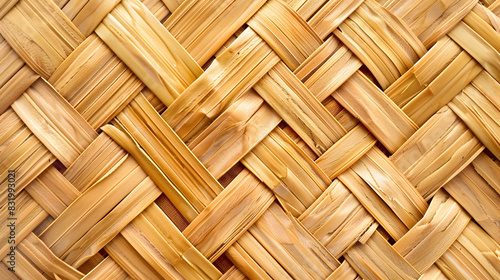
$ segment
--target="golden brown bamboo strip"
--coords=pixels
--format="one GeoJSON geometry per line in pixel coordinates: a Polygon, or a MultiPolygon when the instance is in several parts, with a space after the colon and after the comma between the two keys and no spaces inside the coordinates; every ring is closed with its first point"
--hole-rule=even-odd
{"type": "Polygon", "coordinates": [[[57,90],[88,122],[95,130],[107,123],[130,102],[135,95],[144,87],[143,83],[117,58],[98,36],[93,34],[82,43],[75,50],[56,70],[48,81],[54,86],[57,90]],[[79,65],[79,67],[74,67],[74,65],[79,65]]]}
{"type": "Polygon", "coordinates": [[[473,80],[471,84],[464,89],[461,94],[457,95],[454,100],[450,103],[450,107],[467,125],[489,150],[498,157],[500,154],[500,140],[499,136],[500,128],[500,122],[498,121],[500,116],[500,99],[496,94],[500,88],[500,84],[484,71],[473,80]]]}
{"type": "Polygon", "coordinates": [[[491,75],[497,80],[500,80],[500,70],[496,64],[489,62],[492,60],[497,61],[499,58],[500,45],[497,40],[500,40],[500,35],[488,24],[480,18],[477,14],[472,11],[459,23],[447,35],[463,48],[491,75]]]}
{"type": "Polygon", "coordinates": [[[376,148],[372,148],[358,161],[350,168],[369,185],[384,201],[398,217],[408,228],[412,228],[417,221],[421,219],[427,208],[427,204],[422,197],[403,174],[394,166],[380,150],[376,148]]]}
{"type": "Polygon", "coordinates": [[[117,5],[104,19],[95,31],[101,38],[118,56],[157,96],[162,102],[168,106],[202,73],[201,69],[170,33],[166,31],[146,7],[137,0],[126,0],[117,5]],[[138,23],[132,26],[132,22],[138,23]]]}
{"type": "Polygon", "coordinates": [[[418,128],[400,109],[360,72],[355,72],[332,96],[352,114],[362,122],[365,126],[391,153],[395,152],[418,128]]]}
{"type": "Polygon", "coordinates": [[[87,148],[66,171],[64,175],[72,185],[73,184],[78,191],[83,192],[99,180],[119,162],[127,155],[125,151],[109,137],[105,133],[101,133],[87,148]]]}
{"type": "Polygon", "coordinates": [[[372,72],[383,89],[387,88],[390,84],[396,80],[418,60],[425,52],[425,48],[412,32],[396,18],[386,11],[377,3],[372,0],[367,0],[344,21],[334,33],[372,72]]]}
{"type": "Polygon", "coordinates": [[[427,48],[431,46],[448,32],[475,6],[477,2],[473,1],[463,0],[455,1],[447,5],[437,6],[433,5],[432,1],[427,0],[417,1],[398,1],[390,0],[383,6],[385,7],[409,26],[409,27],[418,37],[427,48]]]}
{"type": "Polygon", "coordinates": [[[297,133],[309,146],[318,155],[323,153],[345,134],[345,130],[341,126],[328,112],[321,104],[318,100],[314,98],[305,86],[287,69],[283,63],[279,63],[270,71],[256,84],[254,88],[262,97],[297,133]]]}
{"type": "Polygon", "coordinates": [[[23,189],[31,182],[51,164],[55,161],[55,158],[29,130],[22,122],[20,118],[16,115],[12,109],[9,109],[0,116],[0,125],[6,129],[0,130],[0,175],[3,179],[0,182],[0,201],[2,201],[2,208],[7,206],[8,184],[8,176],[9,170],[15,170],[16,188],[17,194],[22,193],[23,189]]]}
{"type": "Polygon", "coordinates": [[[500,273],[498,257],[498,251],[500,247],[496,242],[475,223],[470,222],[459,237],[451,247],[436,263],[447,276],[451,279],[465,279],[469,278],[486,279],[494,279],[499,277],[500,273]]]}
{"type": "Polygon", "coordinates": [[[173,13],[185,0],[162,0],[162,1],[167,7],[169,11],[173,13]]]}
{"type": "MultiPolygon", "coordinates": [[[[323,39],[331,33],[353,12],[364,2],[360,0],[350,0],[348,1],[328,1],[322,6],[320,10],[315,13],[313,17],[308,20],[308,24],[317,32],[319,37],[323,39]]],[[[311,2],[320,2],[318,1],[308,1],[311,2]]],[[[298,11],[299,13],[302,11],[298,11]]]]}
{"type": "Polygon", "coordinates": [[[274,200],[272,193],[253,175],[249,172],[244,170],[217,196],[183,232],[187,239],[204,255],[212,262],[216,259],[242,234],[264,213],[274,200]]]}
{"type": "Polygon", "coordinates": [[[451,40],[445,37],[438,42],[433,48],[406,73],[386,90],[386,94],[414,121],[420,126],[429,119],[432,115],[446,104],[480,73],[481,68],[477,62],[451,40]]]}
{"type": "Polygon", "coordinates": [[[258,35],[264,39],[288,67],[293,71],[311,54],[322,44],[321,40],[308,24],[289,7],[280,1],[272,0],[266,3],[247,23],[258,35]]]}
{"type": "Polygon", "coordinates": [[[6,14],[16,5],[19,0],[6,0],[8,1],[4,1],[4,2],[0,9],[0,19],[6,14]]]}
{"type": "Polygon", "coordinates": [[[321,194],[327,187],[329,183],[328,177],[318,167],[281,129],[277,128],[272,132],[243,159],[242,163],[273,191],[283,204],[293,215],[297,217],[309,207],[321,194]]]}
{"type": "MultiPolygon", "coordinates": [[[[267,251],[273,251],[273,256],[291,277],[298,279],[323,279],[334,271],[340,264],[307,230],[290,215],[285,213],[277,204],[272,204],[264,214],[249,231],[267,251]],[[282,246],[285,244],[294,244],[294,249],[282,246]]],[[[261,258],[257,254],[252,254],[252,259],[261,258]]]]}
{"type": "MultiPolygon", "coordinates": [[[[219,279],[221,274],[183,235],[175,226],[172,222],[161,210],[156,204],[152,204],[142,213],[136,217],[132,223],[151,243],[169,262],[183,276],[187,279],[219,279]]],[[[134,231],[127,230],[126,237],[134,231]]]]}
{"type": "Polygon", "coordinates": [[[89,273],[85,275],[86,276],[80,279],[85,280],[89,280],[93,279],[97,280],[98,279],[109,280],[113,279],[122,280],[133,279],[122,270],[112,258],[108,257],[97,266],[89,273]]]}
{"type": "Polygon", "coordinates": [[[3,114],[14,101],[35,81],[38,77],[24,62],[14,51],[1,35],[0,38],[0,114],[3,114]]]}
{"type": "MultiPolygon", "coordinates": [[[[375,224],[373,218],[362,206],[350,191],[339,181],[335,180],[311,206],[299,217],[299,221],[326,247],[333,256],[337,258],[341,256],[365,234],[371,230],[375,224]]],[[[345,267],[337,273],[342,274],[345,267]]]]}
{"type": "Polygon", "coordinates": [[[31,183],[25,189],[32,197],[39,204],[55,219],[81,194],[55,167],[50,166],[31,183]]]}
{"type": "MultiPolygon", "coordinates": [[[[326,97],[330,95],[362,66],[361,62],[344,46],[340,46],[338,50],[325,61],[304,83],[315,96],[318,100],[322,101],[326,99],[326,97]]],[[[309,61],[305,61],[301,66],[307,67],[309,61]]],[[[316,60],[310,60],[311,64],[315,64],[316,60]]],[[[300,78],[301,74],[296,76],[300,78]]]]}
{"type": "MultiPolygon", "coordinates": [[[[16,205],[17,209],[15,215],[17,219],[16,228],[16,237],[15,235],[16,242],[20,242],[34,230],[49,214],[35,201],[31,197],[27,192],[23,191],[16,195],[16,205]]],[[[3,256],[7,256],[2,258],[5,262],[8,260],[7,251],[9,253],[11,244],[4,242],[4,244],[0,246],[0,252],[3,256]]],[[[4,240],[8,240],[8,236],[10,236],[10,231],[9,227],[5,226],[0,229],[0,238],[4,240]]],[[[8,211],[2,211],[0,214],[0,218],[7,222],[8,211]]],[[[6,206],[2,205],[2,209],[6,206]]]]}
{"type": "Polygon", "coordinates": [[[69,208],[60,215],[40,236],[43,241],[57,255],[76,267],[97,252],[95,247],[86,252],[89,241],[97,244],[113,237],[122,228],[139,213],[160,194],[153,183],[140,168],[134,160],[129,157],[120,162],[99,181],[88,189],[71,204],[69,208]],[[138,200],[142,200],[146,205],[140,205],[138,200]],[[104,197],[100,198],[103,193],[108,194],[104,197]],[[109,230],[105,235],[102,231],[109,230]]]}
{"type": "Polygon", "coordinates": [[[448,280],[448,279],[439,268],[435,265],[433,265],[427,270],[419,277],[419,280],[448,280]]]}
{"type": "Polygon", "coordinates": [[[500,194],[500,179],[496,176],[498,163],[487,157],[482,153],[471,163],[477,173],[489,184],[491,188],[493,188],[496,192],[500,194]]]}
{"type": "Polygon", "coordinates": [[[71,0],[66,3],[62,9],[65,14],[80,31],[85,37],[89,36],[101,22],[105,17],[120,1],[116,0],[108,1],[94,1],[90,0],[80,1],[71,0]]]}
{"type": "Polygon", "coordinates": [[[75,160],[78,156],[98,135],[83,118],[44,80],[38,79],[23,95],[12,104],[12,107],[23,121],[44,145],[67,167],[75,160]]]}
{"type": "Polygon", "coordinates": [[[158,0],[141,0],[141,1],[152,13],[157,19],[159,21],[162,23],[166,21],[166,20],[171,14],[175,9],[171,12],[166,5],[166,1],[158,0]]]}
{"type": "Polygon", "coordinates": [[[145,151],[154,162],[176,187],[190,202],[200,212],[211,202],[222,189],[212,176],[165,122],[147,101],[143,95],[139,95],[116,119],[132,138],[137,143],[142,146],[145,151]]]}
{"type": "Polygon", "coordinates": [[[265,2],[262,0],[255,1],[235,0],[227,0],[219,1],[215,4],[208,0],[199,1],[193,0],[186,0],[177,8],[173,7],[175,10],[171,16],[164,24],[169,31],[200,65],[205,64],[217,51],[231,35],[243,25],[254,13],[258,11],[265,2]]]}
{"type": "Polygon", "coordinates": [[[0,32],[5,39],[22,59],[38,74],[47,80],[57,67],[83,40],[83,36],[55,4],[51,1],[43,1],[21,0],[0,20],[0,32]]]}
{"type": "Polygon", "coordinates": [[[445,106],[412,136],[397,152],[392,155],[391,160],[397,167],[415,187],[422,196],[427,200],[432,197],[435,192],[470,163],[484,148],[479,141],[465,125],[453,112],[449,107],[445,106]],[[443,140],[450,144],[443,145],[443,140]]]}
{"type": "Polygon", "coordinates": [[[355,280],[359,279],[359,276],[349,264],[347,261],[343,261],[341,265],[331,274],[325,279],[328,280],[341,279],[348,280],[355,280]]]}
{"type": "Polygon", "coordinates": [[[162,274],[154,269],[145,259],[147,254],[142,255],[132,247],[132,246],[120,233],[104,247],[107,252],[120,267],[130,276],[135,279],[146,279],[159,280],[167,277],[162,277],[162,274]]]}
{"type": "Polygon", "coordinates": [[[8,271],[8,267],[2,262],[0,262],[0,277],[2,277],[2,279],[15,280],[19,280],[19,278],[9,270],[8,271]]]}
{"type": "MultiPolygon", "coordinates": [[[[240,238],[237,243],[236,243],[226,251],[226,253],[230,259],[245,275],[251,279],[274,279],[270,277],[277,271],[274,269],[264,271],[264,266],[274,265],[275,268],[279,267],[274,259],[267,261],[263,263],[262,267],[254,260],[248,254],[239,243],[244,244],[252,241],[255,242],[255,238],[251,235],[245,232],[240,238]]],[[[281,279],[289,279],[288,274],[284,273],[280,274],[281,279]]],[[[257,242],[257,246],[250,246],[254,250],[258,249],[261,247],[257,242]]],[[[269,253],[265,251],[260,256],[267,256],[269,253]]]]}
{"type": "Polygon", "coordinates": [[[449,247],[459,236],[462,231],[468,224],[470,217],[450,196],[442,191],[438,191],[434,197],[428,210],[420,221],[394,245],[394,249],[398,251],[419,272],[423,272],[431,266],[449,247]]]}
{"type": "MultiPolygon", "coordinates": [[[[481,176],[473,167],[469,166],[447,183],[444,188],[484,229],[497,243],[500,242],[500,228],[496,221],[500,220],[500,195],[481,176]]],[[[491,169],[492,174],[500,174],[500,168],[484,154],[480,154],[474,162],[479,162],[482,166],[487,165],[484,167],[491,169]]]]}
{"type": "Polygon", "coordinates": [[[234,266],[229,270],[220,278],[218,279],[225,280],[243,280],[247,279],[244,274],[235,267],[234,266]]]}
{"type": "MultiPolygon", "coordinates": [[[[39,279],[46,279],[42,273],[35,267],[21,254],[20,253],[17,257],[18,259],[17,264],[18,276],[22,279],[28,279],[32,280],[39,279]]],[[[13,274],[11,270],[9,273],[10,275],[6,278],[9,279],[14,279],[11,275],[13,274]]],[[[15,277],[18,279],[20,278],[15,277]]]]}
{"type": "Polygon", "coordinates": [[[398,252],[394,250],[392,246],[377,232],[367,241],[366,246],[359,243],[354,246],[347,252],[345,256],[348,261],[364,279],[418,279],[420,275],[398,252]]]}
{"type": "Polygon", "coordinates": [[[397,240],[403,236],[408,230],[405,225],[382,199],[370,186],[351,169],[346,171],[337,177],[356,197],[363,206],[377,221],[388,233],[393,238],[397,240]]]}
{"type": "Polygon", "coordinates": [[[200,135],[190,142],[189,147],[193,153],[205,166],[212,175],[217,179],[225,173],[236,163],[249,152],[278,125],[281,119],[277,113],[264,102],[262,98],[251,89],[235,102],[206,128],[200,135]]]}
{"type": "Polygon", "coordinates": [[[31,233],[18,245],[19,251],[27,259],[43,272],[50,275],[56,275],[61,278],[68,279],[74,279],[74,280],[83,278],[84,274],[73,268],[53,254],[51,250],[38,238],[35,234],[31,233]]]}
{"type": "Polygon", "coordinates": [[[355,126],[359,124],[359,120],[356,118],[340,105],[333,97],[329,96],[322,103],[325,107],[338,121],[346,131],[349,131],[355,128],[355,126]]]}
{"type": "Polygon", "coordinates": [[[331,147],[315,161],[316,163],[327,176],[331,179],[335,178],[348,168],[358,160],[375,145],[376,140],[363,125],[358,125],[351,130],[331,147]]]}
{"type": "Polygon", "coordinates": [[[162,115],[167,122],[184,141],[189,143],[189,140],[198,135],[222,112],[236,99],[247,91],[266,73],[277,63],[279,59],[263,40],[258,37],[251,29],[247,28],[235,41],[230,47],[213,62],[211,67],[186,90],[162,115]]]}

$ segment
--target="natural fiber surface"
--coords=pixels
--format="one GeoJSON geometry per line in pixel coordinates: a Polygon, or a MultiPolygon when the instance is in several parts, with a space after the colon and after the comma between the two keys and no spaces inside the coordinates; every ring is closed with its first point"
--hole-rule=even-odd
{"type": "Polygon", "coordinates": [[[0,279],[437,279],[500,279],[500,0],[159,0],[0,0],[0,178],[1,184],[0,279]]]}

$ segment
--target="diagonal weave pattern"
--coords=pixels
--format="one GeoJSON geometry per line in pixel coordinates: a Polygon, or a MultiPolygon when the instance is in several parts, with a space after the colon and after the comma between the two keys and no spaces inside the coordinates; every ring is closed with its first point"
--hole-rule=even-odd
{"type": "Polygon", "coordinates": [[[1,221],[9,221],[9,170],[15,170],[16,194],[15,264],[10,261],[9,227],[0,226],[0,279],[411,279],[500,279],[500,44],[500,0],[187,0],[0,0],[0,171],[1,221]]]}

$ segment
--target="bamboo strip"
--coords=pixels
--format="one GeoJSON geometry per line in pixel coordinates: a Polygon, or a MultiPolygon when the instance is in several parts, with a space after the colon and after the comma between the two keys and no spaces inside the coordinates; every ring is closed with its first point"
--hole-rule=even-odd
{"type": "Polygon", "coordinates": [[[124,280],[131,279],[116,263],[112,258],[108,257],[103,261],[94,269],[89,273],[85,275],[86,276],[80,279],[84,280],[99,279],[108,280],[115,279],[120,280],[124,280]]]}

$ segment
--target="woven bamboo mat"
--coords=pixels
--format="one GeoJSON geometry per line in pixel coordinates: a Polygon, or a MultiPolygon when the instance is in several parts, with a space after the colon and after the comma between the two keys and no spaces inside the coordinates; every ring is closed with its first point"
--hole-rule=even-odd
{"type": "Polygon", "coordinates": [[[0,178],[1,184],[0,279],[441,279],[500,279],[500,0],[143,0],[0,0],[0,178]]]}

